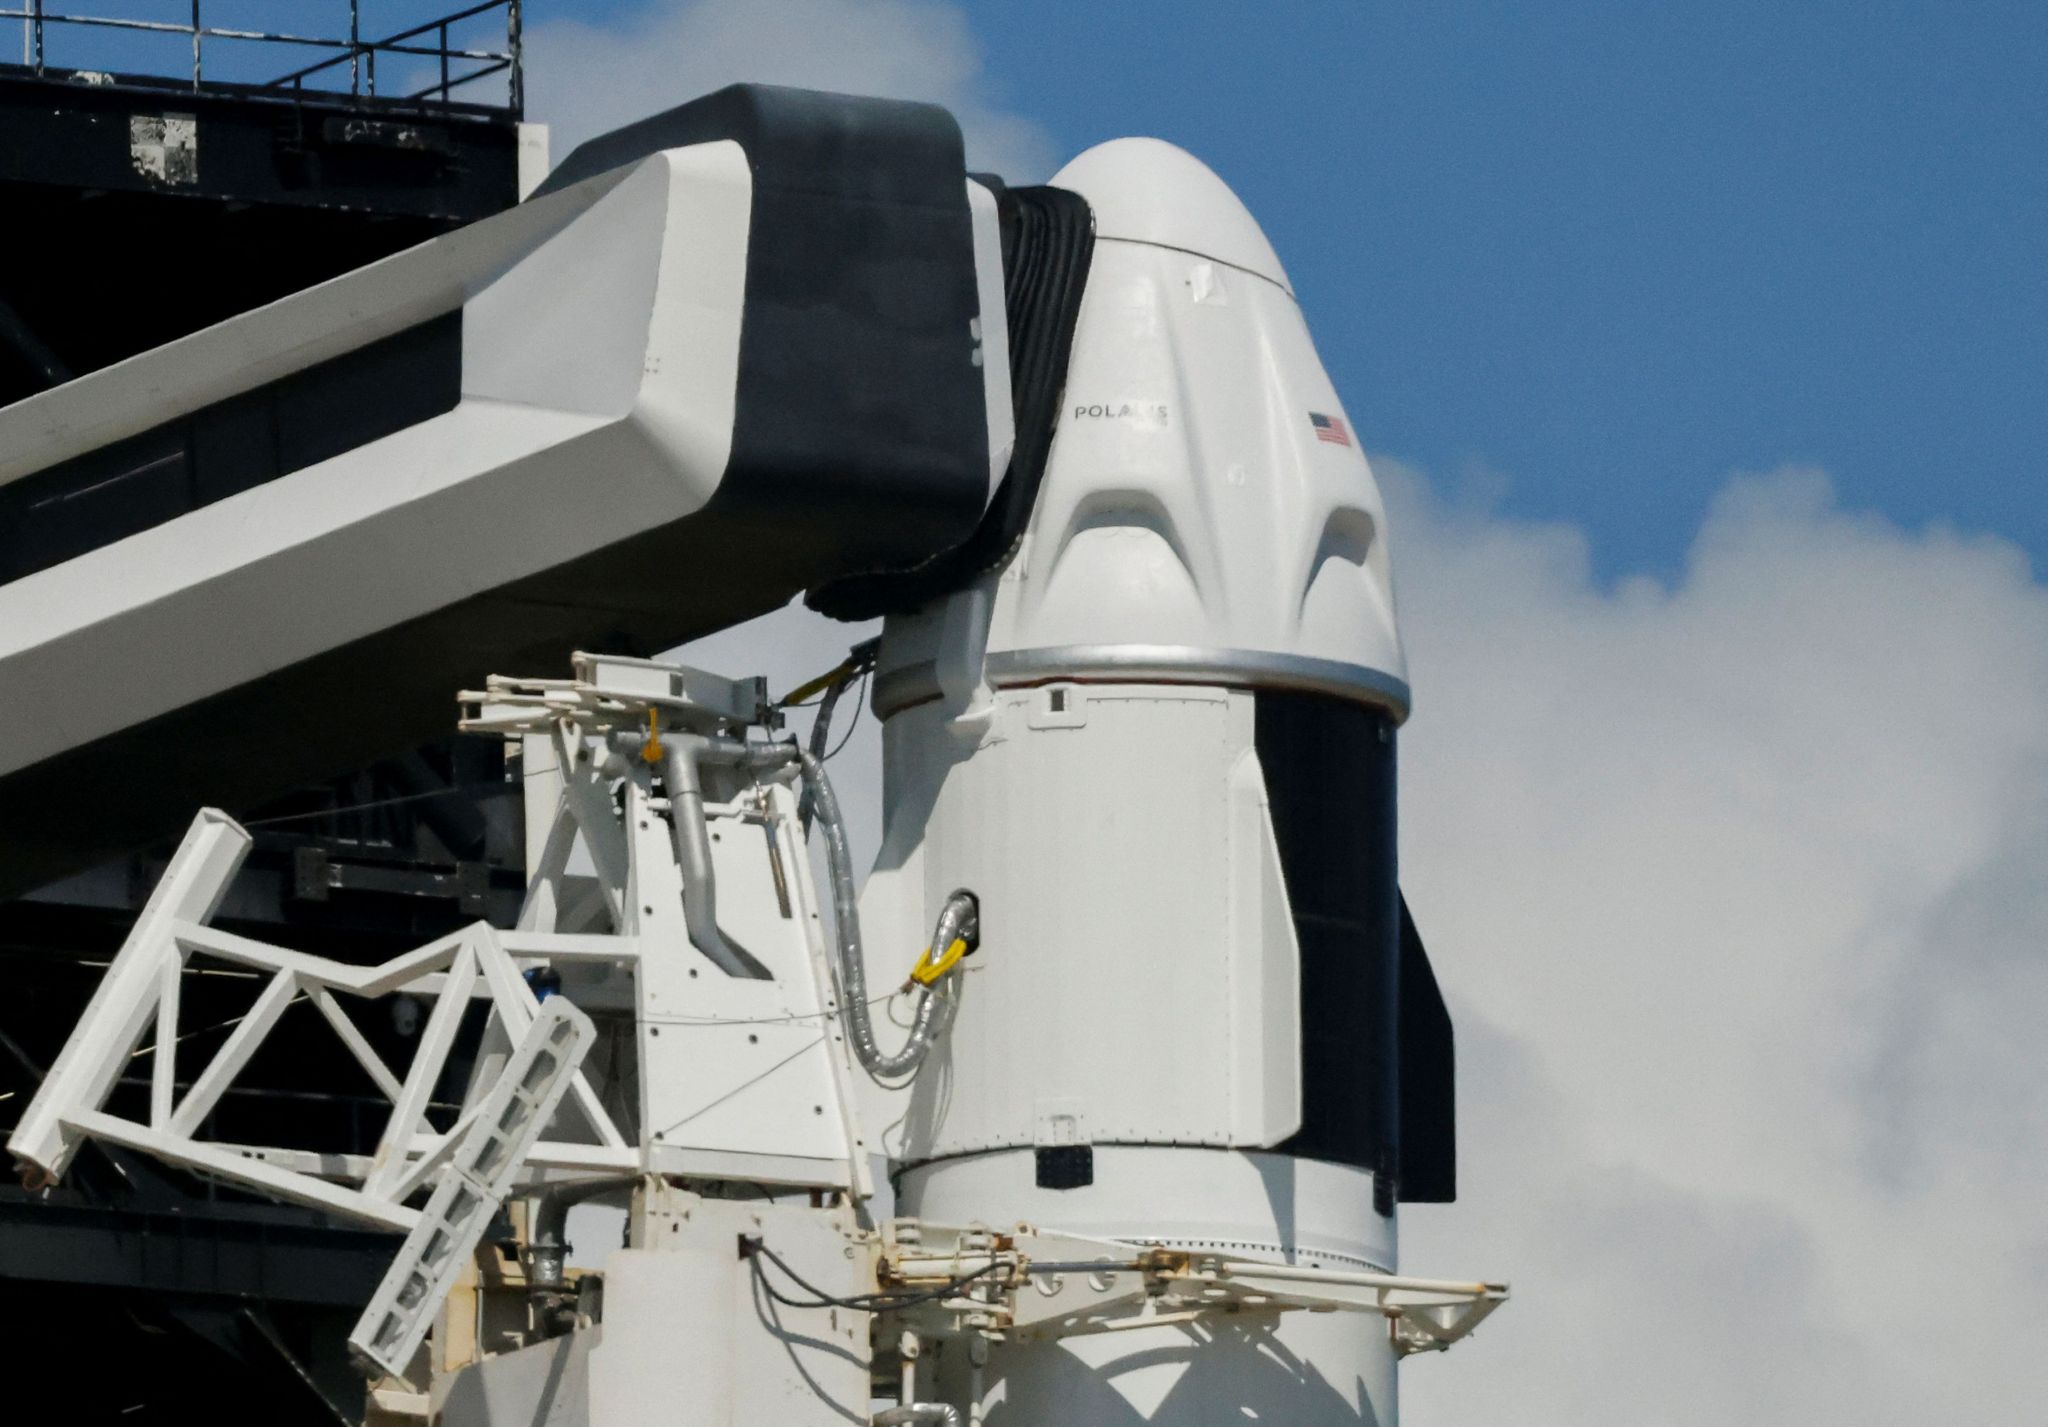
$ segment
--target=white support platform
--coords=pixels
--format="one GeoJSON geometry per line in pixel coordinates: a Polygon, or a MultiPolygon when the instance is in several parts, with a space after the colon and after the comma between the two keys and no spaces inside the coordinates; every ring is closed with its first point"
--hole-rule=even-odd
{"type": "Polygon", "coordinates": [[[86,1137],[136,1148],[194,1172],[380,1227],[409,1230],[420,1220],[411,1202],[461,1154],[497,1057],[511,1054],[544,1014],[528,973],[553,971],[570,1000],[632,1014],[609,1033],[627,1039],[605,1061],[632,1067],[606,1084],[581,1065],[565,1074],[562,1111],[520,1153],[515,1183],[657,1172],[868,1194],[866,1147],[852,1110],[851,1067],[789,779],[739,762],[706,766],[702,829],[709,867],[688,887],[672,829],[677,814],[641,752],[651,725],[669,739],[698,739],[730,759],[765,706],[759,687],[640,661],[580,656],[575,680],[509,682],[472,698],[471,732],[550,738],[567,777],[516,931],[476,924],[383,963],[366,967],[259,942],[208,924],[251,845],[250,834],[218,810],[199,814],[8,1145],[32,1181],[55,1182],[86,1137]],[[210,1115],[293,1005],[305,1000],[391,1105],[372,1154],[310,1152],[216,1142],[202,1137],[210,1115]],[[265,973],[248,1011],[178,1095],[179,983],[195,957],[265,973]],[[490,1006],[482,1074],[460,1121],[442,1133],[428,1115],[468,1004],[490,1006]],[[358,1027],[353,1006],[400,993],[431,1004],[409,1065],[387,1066],[358,1027]],[[692,944],[688,903],[712,897],[712,883],[725,891],[718,924],[732,945],[746,948],[757,974],[735,975],[692,944]],[[115,1084],[153,1026],[155,1054],[147,1120],[126,1120],[105,1108],[115,1084]],[[592,866],[601,897],[572,896],[571,862],[592,866]]]}

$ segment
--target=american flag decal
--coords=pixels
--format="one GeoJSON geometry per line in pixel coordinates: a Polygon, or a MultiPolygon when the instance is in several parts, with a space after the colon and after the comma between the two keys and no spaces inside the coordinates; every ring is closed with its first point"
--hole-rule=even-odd
{"type": "Polygon", "coordinates": [[[1353,444],[1345,423],[1341,418],[1310,411],[1309,418],[1318,439],[1324,442],[1349,447],[1353,444]]]}

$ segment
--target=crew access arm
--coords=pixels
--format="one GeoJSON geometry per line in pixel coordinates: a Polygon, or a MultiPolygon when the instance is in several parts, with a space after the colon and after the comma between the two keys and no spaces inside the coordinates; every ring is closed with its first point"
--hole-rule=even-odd
{"type": "Polygon", "coordinates": [[[443,733],[449,691],[502,671],[560,667],[581,646],[649,654],[777,607],[807,588],[921,566],[975,533],[1006,470],[1014,440],[1002,230],[1014,196],[966,174],[957,124],[936,106],[740,85],[582,146],[520,207],[0,411],[0,896],[14,895],[174,833],[200,804],[240,810],[443,733]]]}

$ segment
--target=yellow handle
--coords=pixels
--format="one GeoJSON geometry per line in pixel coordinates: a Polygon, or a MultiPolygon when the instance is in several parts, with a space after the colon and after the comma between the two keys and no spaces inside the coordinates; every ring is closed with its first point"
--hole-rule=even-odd
{"type": "Polygon", "coordinates": [[[941,956],[934,957],[932,948],[928,948],[911,970],[909,979],[913,983],[929,987],[954,967],[968,952],[968,944],[964,938],[956,938],[941,956]]]}
{"type": "Polygon", "coordinates": [[[648,723],[648,737],[642,748],[641,755],[644,761],[650,764],[658,764],[664,756],[665,750],[659,739],[659,731],[656,711],[651,707],[647,711],[648,723]]]}
{"type": "Polygon", "coordinates": [[[845,679],[855,667],[850,658],[823,674],[797,687],[778,701],[778,707],[788,707],[802,704],[814,696],[823,692],[832,685],[845,679]]]}

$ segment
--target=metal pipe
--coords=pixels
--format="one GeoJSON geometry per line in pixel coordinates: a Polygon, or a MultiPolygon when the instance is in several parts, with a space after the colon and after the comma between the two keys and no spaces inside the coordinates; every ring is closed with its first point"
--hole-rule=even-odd
{"type": "MultiPolygon", "coordinates": [[[[276,88],[287,84],[302,85],[304,79],[344,63],[363,57],[373,58],[377,52],[434,59],[443,52],[435,47],[398,44],[373,45],[366,43],[353,53],[342,53],[269,81],[265,87],[276,88]]],[[[447,51],[449,58],[491,62],[468,75],[452,78],[450,87],[457,87],[471,80],[507,67],[511,58],[499,52],[453,48],[447,51]]],[[[285,40],[290,42],[345,48],[344,41],[285,40]]],[[[243,36],[230,34],[230,38],[284,39],[287,37],[243,36]]],[[[208,37],[219,38],[225,32],[209,30],[208,37]]]]}
{"type": "Polygon", "coordinates": [[[911,1401],[876,1412],[871,1420],[875,1427],[898,1427],[902,1424],[934,1423],[949,1427],[961,1427],[962,1418],[959,1410],[949,1404],[911,1401]]]}
{"type": "MultiPolygon", "coordinates": [[[[699,762],[708,755],[735,756],[717,747],[718,742],[698,735],[672,734],[662,741],[662,767],[669,800],[672,841],[683,880],[685,925],[691,944],[731,976],[765,980],[770,975],[758,959],[725,938],[717,923],[716,882],[711,856],[699,762]]],[[[745,745],[734,744],[742,758],[746,752],[745,745]]]]}
{"type": "MultiPolygon", "coordinates": [[[[809,746],[810,753],[822,763],[829,753],[827,745],[830,727],[837,704],[844,691],[852,685],[856,676],[849,670],[847,675],[827,685],[812,724],[809,746]]],[[[807,837],[814,817],[815,809],[815,797],[808,784],[799,800],[798,818],[802,832],[807,837]]]]}
{"type": "MultiPolygon", "coordinates": [[[[920,1283],[930,1280],[944,1281],[971,1275],[979,1276],[1016,1261],[1010,1256],[985,1252],[968,1254],[940,1255],[933,1254],[897,1256],[891,1260],[893,1273],[908,1283],[920,1283]]],[[[1033,1265],[1023,1265],[1027,1272],[1044,1271],[1033,1265]]]]}
{"type": "Polygon", "coordinates": [[[899,1405],[874,1413],[870,1421],[877,1427],[902,1427],[906,1424],[937,1423],[947,1427],[960,1427],[961,1417],[957,1409],[947,1404],[916,1400],[916,1365],[923,1348],[922,1338],[913,1330],[905,1329],[898,1338],[901,1369],[899,1405]]]}
{"type": "MultiPolygon", "coordinates": [[[[466,74],[456,77],[449,81],[446,90],[452,95],[452,90],[506,69],[510,62],[502,58],[466,74]]],[[[440,86],[431,86],[426,89],[407,95],[408,99],[422,99],[442,91],[440,86]]],[[[456,57],[462,57],[458,51],[456,57]]]]}
{"type": "Polygon", "coordinates": [[[985,1368],[990,1356],[990,1345],[987,1337],[978,1335],[968,1341],[968,1354],[970,1363],[968,1401],[968,1427],[981,1427],[985,1419],[983,1400],[985,1393],[985,1368]]]}
{"type": "Polygon", "coordinates": [[[566,1289],[566,1254],[571,1246],[565,1238],[568,1213],[573,1206],[608,1190],[629,1186],[632,1179],[609,1177],[547,1187],[535,1196],[533,1217],[529,1230],[528,1290],[530,1294],[559,1293],[566,1289]]]}
{"type": "Polygon", "coordinates": [[[380,40],[370,42],[373,47],[381,48],[388,47],[396,42],[415,37],[444,24],[453,24],[509,4],[512,0],[480,0],[480,2],[386,36],[380,40]]]}
{"type": "Polygon", "coordinates": [[[523,116],[523,8],[518,0],[481,0],[454,12],[377,39],[365,40],[361,33],[359,0],[352,0],[347,39],[204,24],[202,0],[190,0],[187,21],[153,20],[115,16],[49,13],[46,0],[29,0],[20,8],[0,8],[0,19],[20,19],[23,24],[23,62],[40,75],[46,69],[46,26],[53,24],[189,36],[192,50],[190,77],[194,91],[204,88],[203,59],[205,41],[224,40],[307,46],[338,51],[333,57],[269,81],[266,88],[289,87],[302,94],[306,78],[346,62],[349,68],[349,94],[375,96],[375,69],[379,51],[436,60],[441,82],[413,97],[435,94],[447,103],[453,89],[502,70],[510,71],[507,107],[517,116],[523,116]],[[504,6],[507,13],[507,46],[504,51],[457,47],[451,43],[452,25],[504,6]],[[454,60],[476,61],[481,67],[465,75],[453,73],[454,60]],[[404,42],[429,33],[438,37],[437,44],[408,44],[404,42]]]}
{"type": "MultiPolygon", "coordinates": [[[[38,0],[34,12],[49,23],[85,27],[110,28],[179,35],[192,35],[195,26],[187,22],[155,21],[97,16],[47,14],[38,0]]],[[[346,45],[343,40],[278,32],[268,32],[226,27],[202,27],[197,31],[205,37],[305,45],[339,49],[346,45]]],[[[0,12],[12,18],[22,12],[0,12]]]]}
{"type": "MultiPolygon", "coordinates": [[[[871,1075],[887,1078],[916,1072],[936,1040],[950,1026],[956,1006],[954,993],[948,985],[922,988],[907,1043],[893,1055],[883,1052],[877,1042],[865,976],[865,963],[860,931],[857,890],[843,816],[821,758],[807,750],[799,754],[807,791],[811,796],[818,824],[824,829],[837,935],[838,960],[844,1001],[843,1013],[856,1056],[871,1075]]],[[[970,931],[979,910],[973,895],[963,889],[950,893],[934,927],[932,946],[942,950],[963,932],[970,931]]]]}
{"type": "Polygon", "coordinates": [[[1225,1261],[1217,1264],[1216,1273],[1223,1278],[1244,1277],[1396,1290],[1464,1296],[1483,1296],[1506,1292],[1505,1284],[1427,1279],[1379,1273],[1327,1270],[1288,1265],[1225,1261]]]}
{"type": "Polygon", "coordinates": [[[508,79],[508,96],[509,106],[515,119],[524,119],[523,57],[523,24],[521,0],[509,0],[507,22],[508,67],[510,71],[508,79]]]}

